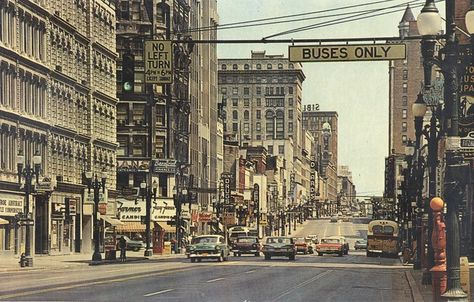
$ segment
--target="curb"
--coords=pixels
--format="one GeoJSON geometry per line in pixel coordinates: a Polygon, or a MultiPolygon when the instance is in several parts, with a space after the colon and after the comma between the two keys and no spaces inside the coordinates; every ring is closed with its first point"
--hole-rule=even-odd
{"type": "Polygon", "coordinates": [[[412,275],[411,271],[405,271],[405,276],[408,282],[413,301],[417,302],[422,301],[424,301],[423,297],[412,275]]]}
{"type": "Polygon", "coordinates": [[[130,259],[126,261],[122,262],[119,260],[105,260],[97,262],[96,261],[92,261],[88,264],[89,266],[106,265],[116,264],[123,263],[135,262],[140,261],[148,260],[151,258],[146,257],[142,257],[140,258],[136,258],[130,259]]]}

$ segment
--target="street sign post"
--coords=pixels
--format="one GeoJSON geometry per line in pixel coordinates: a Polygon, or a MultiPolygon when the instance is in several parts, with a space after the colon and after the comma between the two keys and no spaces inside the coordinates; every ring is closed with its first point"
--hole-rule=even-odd
{"type": "Polygon", "coordinates": [[[289,46],[289,62],[323,62],[346,61],[372,61],[387,60],[406,59],[406,44],[366,44],[364,45],[317,45],[295,46],[289,46]]]}
{"type": "Polygon", "coordinates": [[[144,55],[145,57],[145,83],[150,84],[173,84],[173,60],[172,41],[166,40],[151,40],[149,41],[145,41],[144,55]]]}

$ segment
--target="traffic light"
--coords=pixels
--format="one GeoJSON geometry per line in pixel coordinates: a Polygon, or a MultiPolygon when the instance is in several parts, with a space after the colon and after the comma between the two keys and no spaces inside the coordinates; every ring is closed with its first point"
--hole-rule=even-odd
{"type": "Polygon", "coordinates": [[[134,89],[134,75],[135,63],[133,54],[129,52],[125,53],[124,53],[122,61],[122,91],[125,93],[133,93],[134,89]]]}

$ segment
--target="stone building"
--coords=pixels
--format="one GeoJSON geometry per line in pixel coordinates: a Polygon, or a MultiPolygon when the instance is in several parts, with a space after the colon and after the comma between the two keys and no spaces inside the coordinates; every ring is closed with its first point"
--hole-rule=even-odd
{"type": "MultiPolygon", "coordinates": [[[[0,212],[0,216],[7,223],[0,225],[0,251],[20,252],[23,248],[21,242],[25,227],[16,230],[19,211],[25,213],[23,189],[18,186],[16,155],[22,151],[28,164],[36,152],[41,156],[41,173],[37,194],[30,197],[30,218],[34,219],[32,253],[51,253],[90,252],[92,244],[92,201],[84,188],[83,172],[107,173],[107,188],[115,189],[115,169],[116,139],[115,132],[116,114],[115,63],[117,56],[115,50],[115,7],[108,1],[99,0],[94,2],[74,1],[67,5],[59,0],[47,1],[39,0],[22,2],[0,1],[0,199],[7,204],[19,204],[19,207],[3,208],[9,212],[0,212]]],[[[112,200],[116,194],[110,189],[102,201],[112,200]]]]}

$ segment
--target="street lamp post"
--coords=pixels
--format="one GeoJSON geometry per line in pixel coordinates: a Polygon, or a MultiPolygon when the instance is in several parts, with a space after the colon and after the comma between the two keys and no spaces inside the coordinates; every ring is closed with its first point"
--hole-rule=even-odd
{"type": "Polygon", "coordinates": [[[407,243],[410,250],[412,249],[412,231],[413,209],[412,203],[413,197],[413,161],[414,147],[411,141],[408,141],[405,147],[405,153],[406,157],[407,167],[404,171],[405,196],[404,200],[405,216],[404,223],[405,221],[406,237],[407,243]]]}
{"type": "Polygon", "coordinates": [[[149,257],[153,255],[153,253],[150,247],[151,235],[151,226],[150,228],[151,220],[151,205],[152,197],[155,202],[156,198],[158,184],[155,179],[150,187],[144,179],[140,184],[142,200],[146,200],[146,217],[145,215],[146,232],[145,236],[146,240],[146,248],[144,254],[145,257],[149,257]]]}
{"type": "MultiPolygon", "coordinates": [[[[447,133],[446,144],[446,156],[445,197],[447,204],[447,213],[446,217],[447,227],[447,246],[446,250],[447,258],[448,288],[443,296],[449,300],[467,301],[467,294],[461,289],[460,280],[460,238],[458,212],[458,208],[463,196],[459,189],[460,169],[462,158],[457,155],[459,148],[459,107],[457,58],[458,60],[458,41],[456,36],[455,9],[455,0],[446,0],[446,33],[443,37],[446,41],[444,48],[439,51],[440,55],[435,59],[434,54],[434,38],[442,31],[441,18],[433,0],[427,0],[417,20],[418,30],[423,37],[422,44],[422,53],[425,64],[430,67],[434,65],[439,66],[444,76],[444,89],[447,133]]],[[[471,10],[465,15],[466,27],[470,33],[474,33],[474,7],[471,2],[471,10]]],[[[431,84],[431,68],[425,68],[425,83],[431,84]]]]}
{"type": "Polygon", "coordinates": [[[417,249],[417,256],[414,263],[414,269],[421,269],[422,263],[422,257],[424,257],[424,247],[422,219],[423,211],[422,189],[423,183],[423,170],[420,145],[423,127],[423,119],[427,110],[426,102],[425,104],[422,93],[420,92],[415,103],[413,104],[412,109],[414,117],[415,131],[415,152],[418,154],[417,159],[417,163],[415,167],[415,176],[416,190],[415,188],[416,196],[415,195],[417,207],[416,216],[416,227],[417,249]]]}
{"type": "Polygon", "coordinates": [[[87,179],[88,192],[90,193],[91,189],[93,189],[94,205],[93,229],[94,243],[94,252],[92,256],[92,262],[100,262],[102,259],[99,248],[100,237],[99,224],[98,214],[99,200],[100,189],[102,189],[102,193],[105,193],[107,175],[105,171],[102,171],[100,176],[101,180],[98,179],[98,175],[90,171],[86,171],[85,175],[87,179]]]}
{"type": "Polygon", "coordinates": [[[21,150],[17,156],[17,163],[18,183],[21,184],[22,176],[25,178],[25,183],[24,187],[25,193],[24,216],[23,220],[25,224],[25,261],[24,265],[27,267],[33,267],[33,259],[31,255],[31,232],[30,228],[33,223],[33,219],[30,218],[29,207],[30,195],[32,192],[32,183],[33,177],[36,177],[36,183],[40,182],[39,181],[39,176],[41,168],[41,163],[42,159],[38,151],[37,151],[33,157],[33,167],[31,167],[31,163],[27,163],[25,166],[25,157],[21,150]]]}

